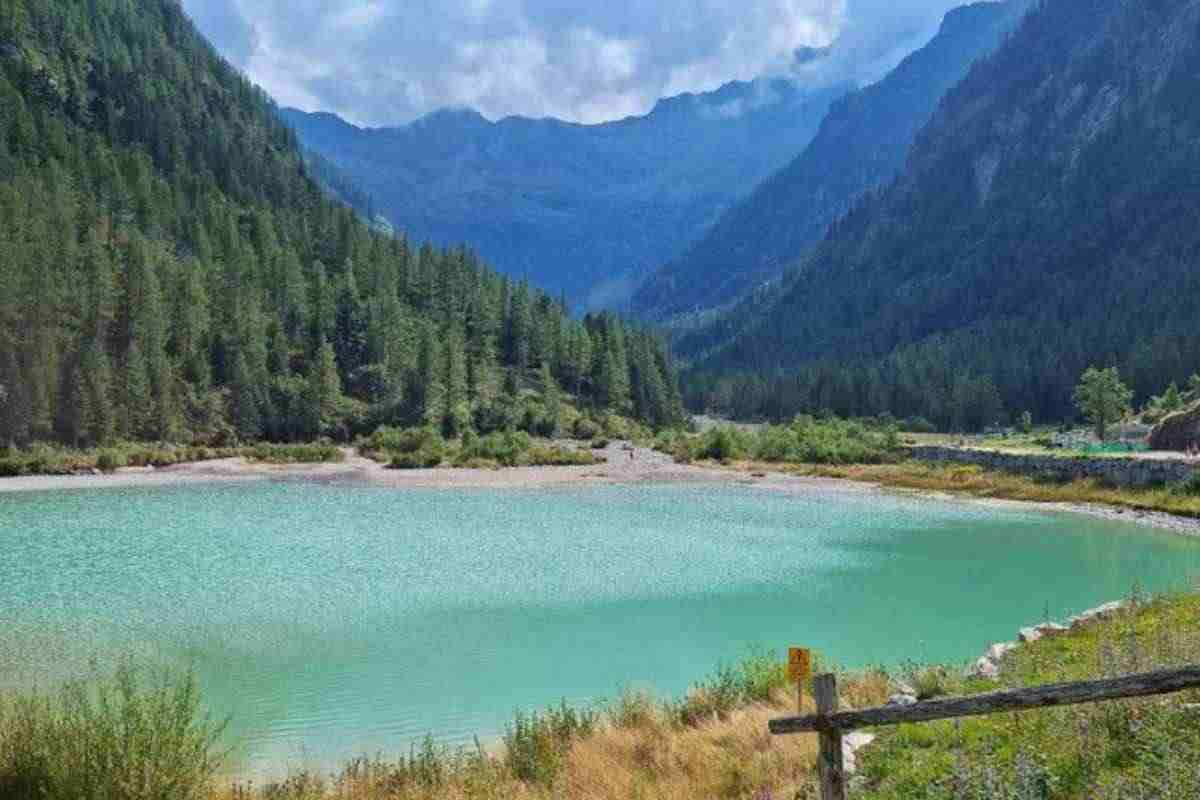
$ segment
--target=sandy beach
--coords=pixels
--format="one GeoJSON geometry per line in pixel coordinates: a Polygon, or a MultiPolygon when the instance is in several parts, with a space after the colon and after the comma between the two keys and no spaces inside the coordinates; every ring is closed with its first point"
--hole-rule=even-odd
{"type": "Polygon", "coordinates": [[[269,480],[293,480],[335,485],[355,485],[402,489],[410,488],[443,489],[471,488],[530,489],[585,484],[678,483],[752,485],[794,490],[822,488],[859,492],[879,491],[870,485],[839,480],[762,472],[749,472],[705,466],[677,464],[670,456],[623,442],[612,442],[603,450],[594,451],[604,462],[587,466],[541,466],[498,469],[443,468],[394,471],[347,448],[343,463],[280,465],[258,463],[240,458],[181,464],[160,468],[122,468],[110,474],[63,476],[30,476],[0,479],[0,494],[16,492],[167,486],[199,482],[223,482],[269,480]]]}

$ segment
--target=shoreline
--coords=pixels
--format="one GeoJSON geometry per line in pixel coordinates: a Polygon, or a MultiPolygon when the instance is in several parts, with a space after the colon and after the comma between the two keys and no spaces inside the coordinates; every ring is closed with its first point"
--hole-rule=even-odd
{"type": "Polygon", "coordinates": [[[707,464],[678,464],[669,456],[644,447],[629,448],[626,442],[611,442],[606,449],[595,452],[606,460],[591,466],[541,466],[495,469],[441,468],[394,471],[347,448],[343,462],[310,464],[268,464],[237,458],[179,464],[161,468],[123,468],[106,475],[28,476],[0,479],[0,494],[179,486],[201,483],[244,483],[269,480],[314,482],[323,485],[403,489],[543,489],[585,485],[689,484],[738,485],[792,492],[822,489],[855,493],[878,493],[961,502],[990,508],[1080,514],[1111,521],[1136,523],[1191,537],[1200,537],[1200,519],[1156,511],[1146,511],[1095,503],[1048,502],[975,496],[951,491],[912,489],[875,481],[798,474],[775,466],[758,464],[726,466],[707,464]]]}

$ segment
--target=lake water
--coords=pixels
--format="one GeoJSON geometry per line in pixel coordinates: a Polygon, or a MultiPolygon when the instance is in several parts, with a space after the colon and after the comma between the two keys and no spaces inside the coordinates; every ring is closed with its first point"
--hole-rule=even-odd
{"type": "Polygon", "coordinates": [[[44,683],[120,653],[194,664],[215,711],[232,715],[243,770],[276,775],[292,766],[329,767],[353,754],[400,754],[427,733],[449,743],[496,735],[515,710],[611,697],[627,684],[675,695],[720,663],[739,659],[751,646],[807,645],[850,667],[912,659],[965,661],[1026,623],[1063,616],[1127,594],[1135,583],[1148,590],[1183,589],[1200,570],[1200,542],[1152,529],[1074,515],[992,509],[977,505],[849,491],[790,493],[746,487],[612,486],[531,491],[377,489],[284,482],[0,495],[0,684],[44,683]]]}

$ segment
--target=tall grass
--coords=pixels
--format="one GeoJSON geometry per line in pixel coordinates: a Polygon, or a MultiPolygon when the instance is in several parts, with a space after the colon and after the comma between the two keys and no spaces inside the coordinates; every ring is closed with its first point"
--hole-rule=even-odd
{"type": "Polygon", "coordinates": [[[8,800],[201,800],[207,796],[223,755],[217,747],[224,727],[203,715],[197,685],[191,673],[147,675],[124,662],[110,679],[69,683],[56,694],[34,693],[0,700],[0,796],[8,800]]]}

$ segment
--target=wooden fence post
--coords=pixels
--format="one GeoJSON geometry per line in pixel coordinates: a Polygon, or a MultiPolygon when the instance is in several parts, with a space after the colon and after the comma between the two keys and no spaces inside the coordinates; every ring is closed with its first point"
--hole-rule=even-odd
{"type": "MultiPolygon", "coordinates": [[[[827,724],[819,732],[818,774],[821,786],[821,800],[846,800],[846,794],[843,755],[842,730],[827,724]]],[[[818,716],[827,719],[838,711],[838,701],[836,676],[832,674],[825,674],[814,677],[814,697],[818,716]]]]}

